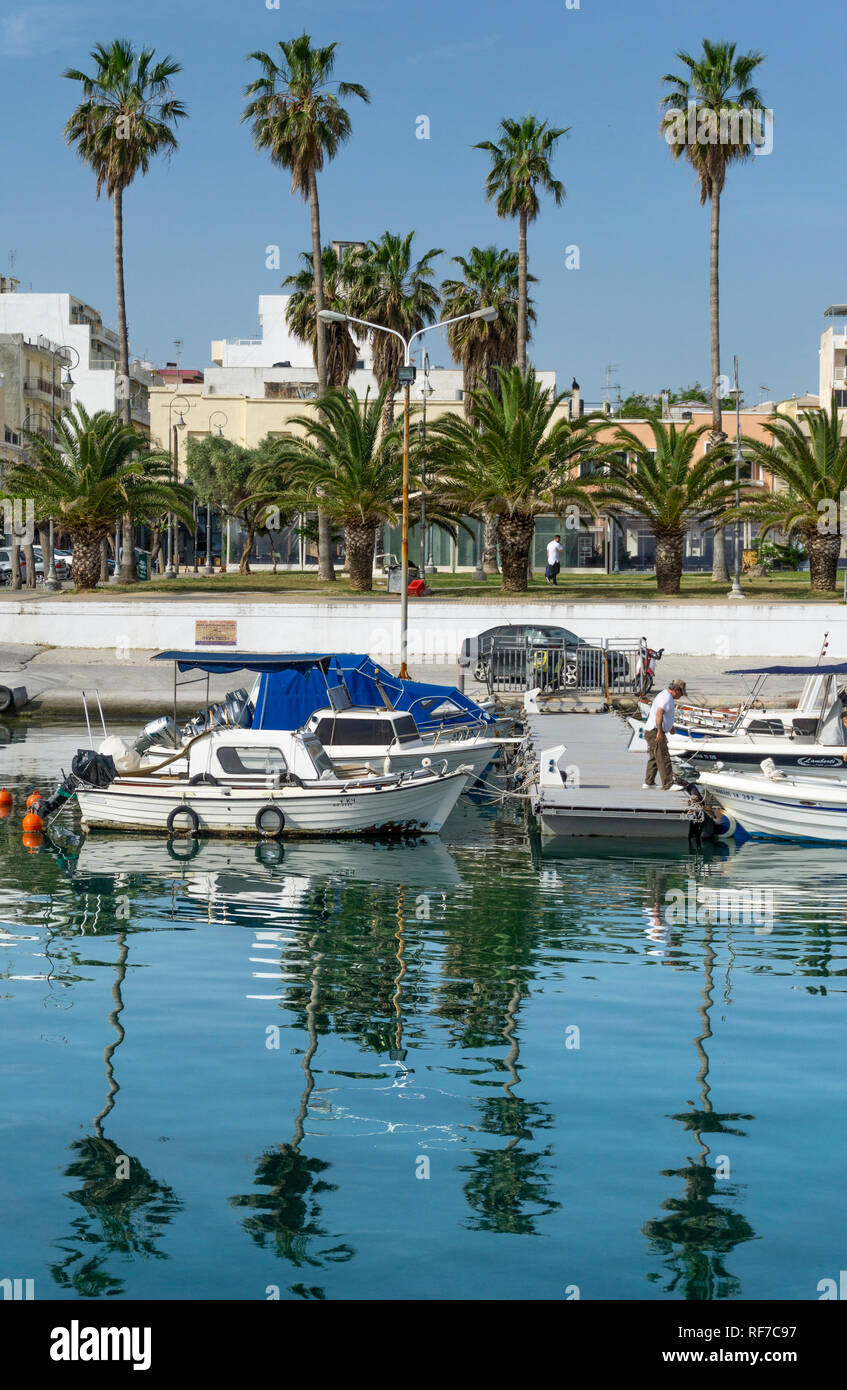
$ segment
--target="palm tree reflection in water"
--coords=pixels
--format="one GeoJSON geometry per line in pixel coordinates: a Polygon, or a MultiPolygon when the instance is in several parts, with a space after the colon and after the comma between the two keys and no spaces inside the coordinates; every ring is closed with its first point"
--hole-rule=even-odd
{"type": "Polygon", "coordinates": [[[66,1258],[50,1267],[51,1275],[60,1287],[72,1290],[80,1298],[122,1295],[125,1282],[111,1274],[105,1265],[110,1255],[162,1259],[169,1258],[156,1244],[163,1230],[183,1204],[170,1186],[156,1181],[138,1159],[125,1154],[118,1144],[104,1135],[103,1122],[113,1109],[120,1087],[115,1075],[113,1059],[126,1034],[119,1017],[124,1008],[122,992],[128,954],[125,931],[117,933],[118,956],[111,993],[115,1005],[108,1018],[118,1037],[104,1049],[107,1087],[106,1104],[92,1122],[94,1133],[70,1144],[77,1157],[65,1170],[66,1176],[83,1181],[82,1188],[66,1194],[84,1210],[71,1224],[73,1233],[59,1244],[66,1258]]]}
{"type": "MultiPolygon", "coordinates": [[[[733,1122],[754,1120],[754,1115],[714,1111],[708,1082],[710,1063],[705,1044],[712,1036],[710,1016],[715,956],[711,926],[707,925],[704,936],[704,985],[698,1010],[702,1031],[692,1040],[700,1063],[697,1075],[700,1098],[699,1108],[689,1101],[689,1110],[670,1116],[693,1134],[700,1152],[683,1169],[662,1170],[662,1176],[682,1179],[686,1187],[682,1197],[667,1199],[662,1205],[669,1215],[646,1222],[642,1230],[653,1249],[662,1255],[670,1277],[664,1288],[667,1293],[676,1293],[681,1286],[682,1297],[689,1301],[737,1298],[741,1293],[741,1281],[726,1270],[724,1260],[736,1245],[755,1238],[755,1232],[743,1215],[729,1209],[726,1202],[739,1196],[738,1187],[717,1177],[717,1168],[709,1165],[710,1149],[702,1135],[728,1135],[744,1137],[745,1130],[732,1127],[733,1122]],[[713,1204],[712,1199],[720,1194],[721,1205],[713,1204]]],[[[724,999],[729,1002],[731,953],[724,999]]],[[[647,1277],[657,1283],[662,1276],[654,1274],[647,1277]]]]}

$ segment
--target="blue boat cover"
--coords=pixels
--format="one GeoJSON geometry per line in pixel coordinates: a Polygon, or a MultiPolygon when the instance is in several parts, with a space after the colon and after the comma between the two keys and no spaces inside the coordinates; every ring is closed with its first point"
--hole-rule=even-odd
{"type": "Polygon", "coordinates": [[[156,653],[152,659],[175,661],[181,674],[191,670],[198,670],[210,673],[228,674],[243,670],[259,673],[292,670],[306,671],[316,667],[326,667],[332,659],[331,654],[312,654],[280,655],[268,653],[215,652],[170,650],[156,653]]]}
{"type": "Polygon", "coordinates": [[[328,686],[344,683],[355,706],[385,708],[382,690],[392,707],[412,714],[420,730],[424,732],[474,721],[487,725],[494,724],[494,717],[456,688],[399,679],[364,654],[337,654],[327,657],[304,658],[291,658],[287,668],[273,668],[261,672],[253,727],[292,730],[302,726],[316,709],[329,707],[328,686]]]}
{"type": "Polygon", "coordinates": [[[756,675],[760,674],[789,675],[847,675],[847,662],[840,663],[820,663],[813,665],[775,665],[766,667],[737,669],[726,671],[725,674],[756,675]]]}

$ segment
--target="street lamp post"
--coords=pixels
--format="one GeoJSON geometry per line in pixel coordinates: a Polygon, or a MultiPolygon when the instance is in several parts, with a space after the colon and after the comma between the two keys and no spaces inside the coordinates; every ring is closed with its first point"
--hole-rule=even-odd
{"type": "MultiPolygon", "coordinates": [[[[211,548],[212,531],[211,514],[211,502],[207,498],[206,515],[206,561],[203,572],[206,576],[212,576],[213,570],[211,548]]],[[[228,416],[222,411],[213,411],[209,418],[210,433],[216,416],[220,416],[223,422],[217,424],[217,431],[218,437],[223,437],[223,426],[228,423],[228,416]]]]}
{"type": "MultiPolygon", "coordinates": [[[[171,461],[171,482],[178,481],[178,430],[187,428],[183,413],[191,407],[191,403],[184,396],[176,395],[171,398],[168,407],[168,428],[169,450],[171,461]],[[177,402],[181,402],[179,408],[179,421],[172,425],[172,412],[177,402]]],[[[164,578],[175,578],[177,573],[175,565],[177,540],[176,531],[176,518],[174,513],[169,513],[167,524],[167,560],[164,578]]]]}
{"type": "Polygon", "coordinates": [[[499,316],[496,307],[487,306],[480,309],[444,320],[419,330],[407,339],[396,330],[346,314],[326,309],[318,310],[318,317],[327,322],[355,323],[371,331],[382,331],[399,339],[404,348],[404,360],[398,371],[398,381],[404,388],[404,415],[401,552],[401,593],[400,644],[401,650],[400,679],[408,679],[407,655],[408,651],[408,476],[409,450],[409,410],[410,388],[415,378],[415,368],[411,362],[411,344],[425,334],[461,321],[478,318],[491,323],[499,316]]]}
{"type": "MultiPolygon", "coordinates": [[[[736,423],[735,471],[735,500],[736,510],[740,505],[740,471],[743,460],[741,444],[740,397],[738,357],[734,356],[734,386],[731,393],[735,395],[736,423]]],[[[746,597],[740,586],[741,564],[741,520],[736,516],[735,527],[735,550],[732,588],[728,595],[729,599],[738,599],[746,597]]]]}
{"type": "MultiPolygon", "coordinates": [[[[55,359],[61,354],[74,354],[76,361],[68,361],[66,376],[62,385],[71,388],[74,384],[71,375],[71,370],[78,367],[81,359],[78,350],[70,345],[62,345],[51,350],[51,412],[50,433],[51,443],[55,443],[55,359]]],[[[55,569],[54,544],[54,522],[52,516],[48,520],[48,533],[49,565],[44,581],[44,588],[55,592],[61,588],[55,569]]]]}
{"type": "MultiPolygon", "coordinates": [[[[421,485],[422,489],[421,506],[421,567],[424,573],[429,574],[437,572],[432,558],[431,533],[428,529],[426,518],[426,460],[424,452],[422,460],[421,485]]],[[[424,375],[424,380],[420,388],[420,393],[422,400],[422,423],[420,431],[421,445],[426,446],[426,410],[428,397],[435,392],[429,381],[430,362],[428,353],[425,348],[422,353],[422,368],[424,375]]]]}

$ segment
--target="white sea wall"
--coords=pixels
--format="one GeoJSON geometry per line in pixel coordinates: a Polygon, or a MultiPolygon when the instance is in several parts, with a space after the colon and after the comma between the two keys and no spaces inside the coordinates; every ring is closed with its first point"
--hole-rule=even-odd
{"type": "MultiPolygon", "coordinates": [[[[375,658],[396,661],[400,654],[399,602],[317,602],[239,601],[194,595],[89,601],[7,598],[0,600],[0,644],[126,651],[195,647],[198,622],[235,623],[236,646],[242,651],[295,652],[327,651],[366,652],[375,658]]],[[[835,657],[847,656],[846,606],[836,603],[787,603],[770,605],[741,600],[710,604],[554,603],[500,603],[441,602],[412,598],[409,604],[409,659],[420,663],[454,661],[463,639],[505,622],[564,626],[593,642],[605,638],[647,639],[650,645],[676,655],[770,657],[787,660],[817,657],[825,631],[829,633],[829,655],[835,657]]]]}

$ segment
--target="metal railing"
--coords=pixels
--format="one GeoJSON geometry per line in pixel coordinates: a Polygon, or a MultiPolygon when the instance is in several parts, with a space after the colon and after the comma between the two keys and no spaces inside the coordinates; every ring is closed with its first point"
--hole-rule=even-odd
{"type": "Polygon", "coordinates": [[[475,677],[486,685],[489,693],[517,693],[538,688],[545,693],[603,696],[640,693],[646,653],[642,643],[629,639],[605,639],[599,644],[584,643],[574,647],[551,643],[506,645],[481,641],[470,663],[475,677]]]}

